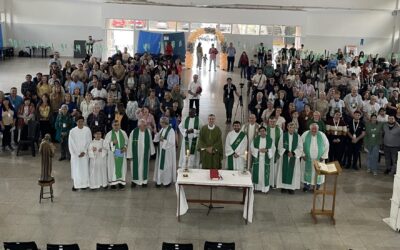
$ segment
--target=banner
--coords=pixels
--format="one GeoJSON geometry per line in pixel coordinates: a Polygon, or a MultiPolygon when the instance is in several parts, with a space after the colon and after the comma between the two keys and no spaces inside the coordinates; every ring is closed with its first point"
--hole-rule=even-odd
{"type": "Polygon", "coordinates": [[[160,54],[161,50],[161,46],[162,38],[163,34],[150,32],[144,31],[140,31],[139,34],[137,50],[137,53],[142,53],[147,52],[151,54],[160,54]]]}
{"type": "Polygon", "coordinates": [[[0,22],[0,47],[3,47],[3,41],[2,30],[2,26],[0,22]]]}
{"type": "Polygon", "coordinates": [[[164,49],[168,42],[171,42],[171,44],[173,48],[173,59],[180,58],[182,62],[185,60],[186,47],[185,40],[185,34],[182,32],[178,32],[180,33],[171,33],[165,34],[163,35],[164,49]]]}

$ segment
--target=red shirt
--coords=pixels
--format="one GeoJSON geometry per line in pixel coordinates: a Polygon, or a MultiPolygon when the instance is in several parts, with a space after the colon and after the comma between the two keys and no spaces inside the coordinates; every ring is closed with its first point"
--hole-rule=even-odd
{"type": "Polygon", "coordinates": [[[167,44],[165,48],[165,55],[167,55],[172,56],[173,54],[173,48],[171,44],[167,44]]]}
{"type": "Polygon", "coordinates": [[[218,54],[218,50],[215,48],[210,48],[209,52],[210,56],[210,59],[216,59],[216,55],[218,54]]]}

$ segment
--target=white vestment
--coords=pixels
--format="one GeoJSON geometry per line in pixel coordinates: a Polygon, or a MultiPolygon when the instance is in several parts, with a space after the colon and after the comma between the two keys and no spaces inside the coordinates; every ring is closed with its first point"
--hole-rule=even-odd
{"type": "Polygon", "coordinates": [[[71,157],[71,176],[73,180],[74,188],[85,188],[89,187],[89,166],[88,147],[92,140],[92,136],[91,132],[89,128],[85,126],[81,129],[77,127],[74,128],[70,131],[69,136],[68,144],[71,157]],[[86,154],[82,157],[78,157],[82,152],[86,154]]]}
{"type": "Polygon", "coordinates": [[[98,140],[94,139],[89,146],[88,152],[90,160],[90,189],[96,189],[102,187],[108,187],[107,168],[107,149],[104,145],[104,140],[102,139],[98,140]],[[96,148],[96,150],[93,149],[96,148]],[[98,151],[101,150],[101,152],[98,151]]]}
{"type": "MultiPolygon", "coordinates": [[[[277,182],[277,178],[278,168],[280,165],[280,158],[276,159],[276,162],[275,160],[275,156],[271,162],[271,175],[270,179],[272,182],[272,186],[276,186],[277,182]]],[[[266,134],[272,139],[275,149],[278,147],[276,146],[278,143],[277,138],[275,138],[275,126],[274,128],[270,128],[270,134],[266,134]]],[[[277,126],[279,129],[279,133],[281,138],[283,136],[283,132],[281,128],[282,127],[277,126]]]]}
{"type": "Polygon", "coordinates": [[[130,165],[131,163],[132,182],[138,185],[140,185],[147,184],[148,180],[148,174],[150,165],[149,163],[150,159],[149,159],[151,155],[155,154],[155,150],[151,135],[151,133],[149,129],[148,128],[146,132],[150,133],[149,134],[150,141],[149,144],[149,150],[150,150],[148,159],[145,159],[145,132],[143,132],[139,130],[138,141],[137,153],[138,159],[137,158],[138,166],[134,166],[133,155],[133,130],[129,136],[129,140],[127,152],[127,158],[132,160],[131,161],[130,165]],[[144,178],[144,164],[146,160],[148,165],[147,170],[147,178],[144,178]],[[137,171],[138,175],[138,176],[137,180],[134,180],[133,175],[134,171],[137,171]],[[137,170],[134,168],[138,168],[137,170]]]}
{"type": "MultiPolygon", "coordinates": [[[[115,152],[116,148],[114,144],[113,143],[112,136],[112,132],[114,130],[109,131],[111,132],[108,132],[104,140],[104,147],[106,147],[108,152],[107,157],[107,165],[108,179],[109,185],[113,185],[120,184],[124,185],[126,184],[126,180],[127,164],[126,151],[124,154],[122,168],[122,176],[118,179],[116,175],[115,156],[115,152]]],[[[123,137],[124,137],[124,145],[121,145],[121,148],[124,147],[126,148],[128,143],[128,138],[125,131],[124,131],[120,129],[119,132],[121,132],[123,137]]],[[[116,137],[118,141],[118,145],[122,143],[118,132],[116,132],[116,137]]]]}
{"type": "MultiPolygon", "coordinates": [[[[301,159],[301,181],[306,184],[316,185],[315,184],[315,171],[314,166],[311,166],[311,182],[305,180],[305,161],[301,159]]],[[[311,160],[317,160],[318,155],[318,149],[317,136],[313,136],[311,137],[310,150],[311,160]]],[[[322,160],[328,159],[329,149],[329,142],[326,136],[323,132],[317,132],[321,134],[324,144],[324,151],[321,156],[322,160]]],[[[303,143],[303,156],[305,156],[305,139],[307,135],[311,131],[307,131],[302,134],[301,139],[303,143]]],[[[317,184],[321,184],[325,182],[323,174],[319,179],[317,184]]]]}
{"type": "Polygon", "coordinates": [[[260,126],[258,123],[252,124],[248,123],[248,124],[243,125],[241,131],[245,132],[247,136],[248,145],[247,150],[249,152],[247,162],[247,166],[250,167],[251,165],[251,163],[252,157],[250,156],[251,146],[253,140],[258,134],[258,130],[260,126]]]}
{"type": "Polygon", "coordinates": [[[254,148],[254,139],[252,144],[251,145],[251,153],[253,157],[259,157],[259,159],[258,184],[255,184],[255,190],[260,191],[264,193],[268,192],[273,180],[272,178],[271,171],[270,173],[269,179],[269,183],[265,183],[264,172],[265,174],[265,157],[268,157],[270,160],[270,171],[271,167],[275,153],[276,148],[274,144],[272,142],[271,149],[268,149],[268,151],[267,156],[266,153],[259,152],[259,149],[261,149],[266,148],[267,141],[266,138],[264,138],[260,137],[260,139],[259,148],[254,148]]]}
{"type": "MultiPolygon", "coordinates": [[[[295,156],[295,159],[293,175],[291,184],[283,183],[282,180],[283,158],[286,149],[284,148],[283,135],[280,138],[278,145],[278,150],[280,157],[278,172],[277,177],[277,188],[289,189],[291,190],[300,189],[301,170],[300,167],[300,159],[303,154],[303,143],[301,139],[300,135],[297,134],[298,138],[298,143],[296,148],[293,152],[295,156]]],[[[289,134],[288,137],[288,148],[290,152],[292,150],[293,136],[294,135],[289,134]]]]}
{"type": "MultiPolygon", "coordinates": [[[[200,153],[197,149],[197,142],[195,149],[194,154],[190,154],[190,155],[187,160],[187,154],[186,143],[185,138],[187,134],[186,133],[187,129],[185,127],[185,122],[187,118],[183,119],[182,120],[182,121],[179,125],[179,130],[182,135],[179,162],[179,168],[184,168],[187,164],[189,169],[190,168],[199,168],[200,164],[200,153]]],[[[197,129],[194,129],[195,118],[189,118],[189,122],[188,129],[192,129],[195,131],[192,133],[188,134],[189,148],[190,149],[192,144],[192,140],[195,139],[198,141],[200,130],[202,128],[203,124],[200,118],[199,121],[199,125],[197,129]]]]}
{"type": "Polygon", "coordinates": [[[237,133],[233,130],[228,133],[226,138],[225,147],[226,165],[226,169],[230,169],[228,157],[235,153],[240,156],[236,158],[232,155],[233,161],[233,170],[243,170],[246,164],[247,150],[247,136],[245,135],[235,150],[232,148],[232,144],[233,144],[240,134],[240,133],[241,132],[237,133]]]}
{"type": "Polygon", "coordinates": [[[163,128],[160,132],[156,134],[154,141],[159,142],[159,149],[157,150],[157,154],[154,173],[154,181],[159,185],[168,185],[176,181],[176,154],[175,133],[173,129],[170,129],[168,135],[165,135],[169,127],[163,128]],[[165,151],[164,163],[162,167],[161,156],[162,149],[166,150],[165,151]],[[161,143],[161,137],[165,139],[161,143]]]}

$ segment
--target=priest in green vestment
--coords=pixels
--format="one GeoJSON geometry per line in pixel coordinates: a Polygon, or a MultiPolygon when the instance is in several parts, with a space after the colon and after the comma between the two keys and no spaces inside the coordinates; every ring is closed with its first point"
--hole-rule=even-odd
{"type": "MultiPolygon", "coordinates": [[[[268,120],[268,127],[266,128],[267,136],[271,138],[275,147],[277,149],[279,140],[283,133],[281,126],[277,126],[277,121],[275,117],[271,116],[268,120]]],[[[271,182],[273,187],[276,187],[277,181],[277,170],[280,163],[280,156],[277,150],[276,150],[275,155],[270,165],[271,167],[271,182]]]]}
{"type": "Polygon", "coordinates": [[[301,170],[300,169],[300,159],[303,153],[303,144],[299,135],[295,131],[295,124],[291,122],[287,126],[287,131],[280,138],[278,145],[278,152],[281,158],[280,163],[278,167],[277,182],[277,188],[281,188],[281,192],[289,192],[289,194],[294,194],[294,190],[300,189],[301,170]]]}
{"type": "Polygon", "coordinates": [[[266,128],[262,126],[259,129],[259,135],[255,137],[251,145],[252,165],[252,179],[256,190],[264,193],[268,192],[272,184],[271,167],[275,153],[276,149],[272,139],[268,136],[266,132],[266,128]]]}
{"type": "Polygon", "coordinates": [[[222,162],[223,156],[222,133],[219,127],[215,125],[216,115],[210,114],[208,118],[208,124],[202,127],[200,131],[197,149],[200,153],[200,157],[201,165],[203,169],[221,169],[222,165],[221,160],[222,162]]]}
{"type": "Polygon", "coordinates": [[[126,183],[127,162],[126,151],[127,151],[128,139],[126,132],[120,129],[120,123],[115,119],[112,124],[112,130],[105,135],[104,144],[108,151],[107,158],[108,181],[112,189],[114,189],[118,186],[121,189],[125,187],[126,183]]]}

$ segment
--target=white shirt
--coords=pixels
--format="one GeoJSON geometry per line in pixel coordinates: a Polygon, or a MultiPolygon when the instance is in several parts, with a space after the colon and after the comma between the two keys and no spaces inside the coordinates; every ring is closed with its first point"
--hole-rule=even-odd
{"type": "MultiPolygon", "coordinates": [[[[196,93],[199,87],[201,87],[201,84],[199,80],[195,83],[194,81],[190,82],[189,86],[188,87],[188,91],[189,89],[192,93],[196,93]]],[[[200,95],[194,96],[189,93],[189,99],[200,99],[200,95]]]]}

